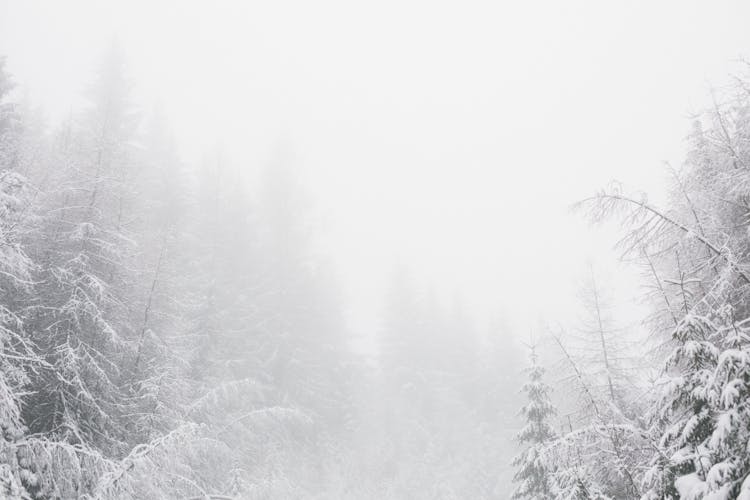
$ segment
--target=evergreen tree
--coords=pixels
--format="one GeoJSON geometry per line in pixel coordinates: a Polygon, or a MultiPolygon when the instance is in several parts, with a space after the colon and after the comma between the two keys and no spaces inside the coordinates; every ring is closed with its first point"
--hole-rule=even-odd
{"type": "Polygon", "coordinates": [[[261,172],[258,200],[258,222],[261,275],[261,282],[265,292],[258,302],[269,319],[267,329],[272,336],[275,354],[269,369],[275,386],[288,397],[291,403],[308,409],[318,416],[320,422],[340,430],[346,422],[348,399],[344,363],[348,349],[341,313],[338,305],[337,288],[334,276],[328,263],[315,253],[315,243],[310,232],[309,200],[300,180],[301,170],[290,146],[283,143],[276,148],[273,159],[261,172]]]}
{"type": "Polygon", "coordinates": [[[557,435],[550,423],[550,419],[557,413],[549,397],[550,388],[543,382],[544,368],[539,365],[535,347],[531,346],[530,351],[531,366],[528,370],[529,380],[523,387],[529,402],[522,408],[521,413],[527,421],[516,437],[520,443],[526,445],[526,449],[514,459],[512,463],[517,470],[512,481],[519,483],[512,494],[512,498],[522,499],[526,498],[539,500],[552,498],[552,475],[555,471],[546,457],[547,451],[546,447],[557,435]]]}
{"type": "Polygon", "coordinates": [[[749,292],[747,226],[747,188],[750,182],[745,166],[750,159],[746,140],[750,125],[749,102],[744,77],[739,79],[738,88],[720,96],[714,95],[714,107],[696,120],[690,137],[691,149],[682,168],[671,173],[674,181],[668,207],[664,210],[652,204],[643,196],[627,196],[616,185],[585,203],[596,220],[616,212],[623,215],[629,226],[622,242],[626,254],[640,260],[651,277],[656,321],[651,322],[658,347],[657,354],[666,353],[663,374],[656,382],[651,412],[646,415],[649,426],[643,433],[649,444],[649,456],[638,465],[648,471],[643,475],[644,499],[750,498],[749,467],[747,459],[748,425],[750,418],[747,407],[748,381],[748,296],[749,292]]]}

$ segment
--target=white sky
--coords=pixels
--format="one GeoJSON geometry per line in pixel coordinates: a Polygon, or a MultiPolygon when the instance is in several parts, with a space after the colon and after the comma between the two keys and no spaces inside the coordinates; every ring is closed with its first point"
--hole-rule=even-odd
{"type": "MultiPolygon", "coordinates": [[[[418,1],[412,0],[342,1],[67,1],[0,0],[0,53],[9,56],[9,67],[32,98],[55,119],[77,106],[98,55],[116,34],[125,49],[144,109],[158,100],[171,119],[188,160],[219,142],[238,161],[257,168],[281,139],[294,145],[320,212],[324,247],[338,265],[356,327],[371,332],[385,281],[397,260],[440,290],[456,291],[480,315],[501,314],[523,334],[540,312],[549,318],[571,318],[576,282],[588,258],[609,265],[611,235],[603,236],[566,212],[567,205],[616,179],[659,195],[663,177],[662,160],[680,161],[690,111],[706,104],[708,84],[724,84],[733,62],[750,48],[750,2],[737,1],[418,1]]],[[[616,272],[611,279],[626,297],[634,292],[616,272]]]]}

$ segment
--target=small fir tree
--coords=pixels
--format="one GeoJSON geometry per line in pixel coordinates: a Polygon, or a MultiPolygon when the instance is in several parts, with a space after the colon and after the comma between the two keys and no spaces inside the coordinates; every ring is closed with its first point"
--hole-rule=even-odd
{"type": "Polygon", "coordinates": [[[518,434],[517,439],[523,444],[527,445],[526,449],[513,460],[512,464],[517,470],[512,481],[519,483],[512,495],[512,499],[543,499],[550,498],[550,476],[552,472],[544,459],[545,451],[545,445],[556,437],[556,434],[548,420],[557,413],[549,398],[550,388],[543,382],[544,368],[538,364],[538,358],[535,347],[531,346],[531,366],[528,370],[529,381],[522,387],[530,402],[522,408],[521,413],[526,420],[526,424],[518,434]]]}

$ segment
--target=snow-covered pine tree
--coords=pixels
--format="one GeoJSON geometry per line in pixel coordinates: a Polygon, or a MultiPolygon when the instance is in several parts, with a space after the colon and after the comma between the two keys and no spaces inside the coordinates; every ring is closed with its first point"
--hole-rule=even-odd
{"type": "Polygon", "coordinates": [[[407,491],[411,498],[420,499],[452,497],[484,499],[495,497],[493,492],[497,479],[497,462],[507,449],[502,437],[504,428],[497,420],[497,415],[489,416],[489,408],[479,408],[477,402],[481,393],[487,400],[486,387],[477,381],[477,335],[473,324],[463,312],[459,299],[455,298],[451,307],[447,309],[434,290],[421,293],[405,268],[395,267],[386,297],[380,338],[379,378],[376,382],[382,392],[379,407],[367,409],[379,423],[378,431],[382,433],[381,461],[387,463],[385,471],[393,488],[398,491],[407,491]]]}
{"type": "Polygon", "coordinates": [[[750,128],[750,101],[747,91],[747,78],[740,77],[737,89],[714,96],[714,108],[696,118],[690,138],[691,149],[682,168],[672,174],[674,182],[669,205],[665,210],[653,205],[643,196],[627,196],[617,186],[601,193],[587,203],[595,219],[608,216],[615,211],[623,215],[629,229],[621,242],[627,255],[640,259],[649,270],[654,284],[654,309],[660,312],[655,323],[658,344],[667,355],[663,377],[658,380],[653,412],[648,417],[651,428],[650,458],[640,466],[648,469],[644,477],[644,498],[661,500],[709,498],[713,499],[750,498],[750,465],[747,459],[750,419],[747,396],[750,392],[748,316],[749,291],[747,217],[749,212],[750,176],[746,167],[750,162],[747,139],[750,128]]]}
{"type": "Polygon", "coordinates": [[[262,272],[261,282],[266,290],[258,304],[268,316],[267,330],[272,336],[276,354],[269,368],[275,386],[295,404],[308,408],[318,416],[319,423],[336,432],[345,428],[349,405],[345,369],[345,364],[348,348],[344,335],[343,320],[337,298],[338,288],[329,263],[314,253],[315,243],[312,237],[308,195],[301,181],[302,172],[292,146],[282,140],[276,147],[271,160],[261,172],[257,208],[260,252],[262,272]]]}
{"type": "Polygon", "coordinates": [[[50,496],[75,497],[89,492],[98,473],[107,467],[108,460],[125,455],[134,443],[126,430],[132,407],[122,388],[124,380],[121,361],[132,352],[124,293],[130,280],[129,271],[123,263],[124,249],[130,248],[131,242],[118,227],[120,187],[115,180],[121,170],[128,168],[129,130],[122,122],[128,120],[127,97],[120,82],[122,66],[107,57],[92,92],[92,100],[87,112],[64,135],[45,169],[46,189],[35,191],[35,204],[30,212],[36,224],[22,238],[28,254],[36,264],[33,275],[34,299],[28,305],[27,331],[44,363],[43,368],[29,372],[29,389],[21,415],[35,439],[27,448],[41,474],[36,496],[46,498],[50,496]]]}
{"type": "MultiPolygon", "coordinates": [[[[283,490],[293,484],[295,488],[301,485],[299,462],[308,456],[307,443],[299,438],[311,422],[307,410],[290,401],[286,394],[276,387],[269,370],[278,355],[277,346],[285,332],[278,332],[270,325],[276,320],[273,310],[265,306],[264,297],[275,293],[274,283],[264,280],[262,256],[259,252],[257,211],[242,171],[217,152],[206,159],[196,175],[196,190],[189,202],[184,247],[175,251],[188,253],[188,258],[182,258],[184,265],[194,270],[184,281],[183,315],[186,319],[184,340],[190,345],[183,378],[188,381],[193,400],[187,404],[184,419],[205,426],[219,456],[202,462],[195,467],[208,477],[215,492],[243,485],[258,494],[274,497],[286,495],[283,490]]],[[[298,493],[291,496],[308,496],[310,492],[298,493]]]]}
{"type": "Polygon", "coordinates": [[[749,318],[738,318],[738,308],[743,306],[735,302],[743,287],[736,282],[736,274],[724,266],[717,264],[718,272],[712,280],[706,280],[710,288],[690,302],[684,301],[685,307],[673,331],[671,343],[672,348],[664,364],[663,376],[657,380],[658,397],[652,419],[655,436],[652,455],[644,479],[645,499],[711,499],[750,498],[750,462],[747,458],[747,444],[750,440],[750,408],[747,397],[750,392],[750,354],[747,347],[750,337],[749,318]]]}
{"type": "Polygon", "coordinates": [[[682,169],[674,174],[672,216],[687,229],[660,244],[676,247],[669,261],[662,260],[660,269],[667,285],[673,287],[674,321],[671,337],[666,343],[671,349],[665,363],[665,374],[659,381],[659,398],[654,420],[659,431],[658,452],[652,456],[645,479],[648,499],[677,498],[750,498],[750,462],[747,458],[747,444],[750,440],[750,409],[747,401],[750,390],[750,336],[747,300],[748,295],[747,258],[747,196],[750,177],[742,166],[750,160],[750,153],[745,146],[750,125],[750,104],[743,79],[739,79],[739,88],[722,97],[714,95],[714,108],[695,121],[690,138],[692,148],[682,169]]]}
{"type": "Polygon", "coordinates": [[[32,469],[32,465],[18,449],[18,443],[25,436],[27,428],[22,419],[23,395],[29,385],[29,373],[43,369],[43,363],[26,333],[27,306],[33,299],[33,278],[34,264],[19,241],[19,235],[27,226],[26,213],[30,198],[26,179],[14,172],[3,169],[4,165],[0,165],[0,471],[0,497],[12,499],[29,498],[26,487],[33,488],[38,484],[38,478],[32,469]]]}
{"type": "Polygon", "coordinates": [[[530,346],[530,354],[531,366],[527,369],[529,379],[524,385],[522,390],[526,393],[529,402],[520,410],[526,422],[518,434],[517,438],[519,442],[526,446],[525,450],[515,457],[512,464],[517,469],[513,479],[518,484],[512,494],[511,498],[539,500],[552,498],[552,476],[555,472],[554,464],[548,460],[549,456],[546,446],[558,436],[549,421],[557,412],[550,399],[550,388],[543,380],[544,368],[539,364],[535,346],[530,346]]]}
{"type": "Polygon", "coordinates": [[[188,202],[187,175],[165,121],[158,111],[153,114],[146,130],[143,147],[138,151],[138,168],[131,177],[131,199],[126,216],[128,233],[138,244],[137,251],[128,262],[134,273],[129,289],[130,315],[134,333],[133,358],[123,360],[128,390],[138,408],[130,429],[141,441],[149,441],[178,427],[183,423],[182,409],[190,400],[192,389],[185,362],[194,346],[194,339],[189,336],[186,303],[194,278],[193,273],[183,272],[190,265],[191,253],[188,246],[187,213],[188,202]]]}
{"type": "Polygon", "coordinates": [[[17,170],[19,158],[18,159],[20,146],[19,135],[22,126],[17,103],[8,98],[15,86],[10,74],[5,70],[6,62],[6,58],[0,55],[0,165],[5,170],[17,170]]]}

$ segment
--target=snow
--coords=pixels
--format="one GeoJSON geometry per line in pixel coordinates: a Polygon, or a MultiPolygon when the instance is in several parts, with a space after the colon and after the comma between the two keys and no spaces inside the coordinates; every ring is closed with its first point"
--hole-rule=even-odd
{"type": "Polygon", "coordinates": [[[701,500],[705,498],[708,490],[705,482],[695,473],[681,476],[675,480],[675,486],[680,496],[680,500],[701,500]]]}

